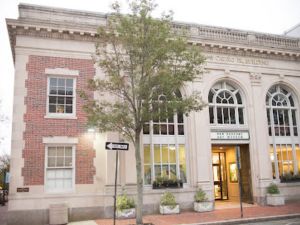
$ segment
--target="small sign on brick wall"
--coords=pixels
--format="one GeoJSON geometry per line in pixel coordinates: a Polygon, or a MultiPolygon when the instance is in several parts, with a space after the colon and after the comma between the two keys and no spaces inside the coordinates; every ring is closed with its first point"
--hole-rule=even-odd
{"type": "Polygon", "coordinates": [[[18,187],[17,190],[17,192],[29,192],[29,187],[18,187]]]}

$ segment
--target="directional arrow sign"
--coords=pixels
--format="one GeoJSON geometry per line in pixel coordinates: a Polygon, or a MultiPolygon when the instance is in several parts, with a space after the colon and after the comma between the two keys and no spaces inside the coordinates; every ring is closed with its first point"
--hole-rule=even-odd
{"type": "Polygon", "coordinates": [[[124,143],[110,142],[106,142],[105,145],[106,150],[123,150],[127,151],[129,148],[129,143],[124,143]]]}

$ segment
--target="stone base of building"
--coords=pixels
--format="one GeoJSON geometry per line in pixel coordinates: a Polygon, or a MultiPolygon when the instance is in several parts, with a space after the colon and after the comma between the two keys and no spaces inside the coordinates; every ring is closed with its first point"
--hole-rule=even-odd
{"type": "MultiPolygon", "coordinates": [[[[41,210],[24,210],[8,211],[7,225],[45,225],[49,224],[49,209],[43,209],[41,210]]],[[[68,210],[68,221],[71,222],[81,221],[88,220],[94,220],[102,218],[113,218],[113,207],[109,206],[107,207],[92,207],[70,208],[68,210]]],[[[144,215],[153,214],[159,214],[159,204],[145,204],[143,210],[144,215]]],[[[180,203],[180,207],[182,211],[192,210],[193,205],[189,202],[180,203]]]]}

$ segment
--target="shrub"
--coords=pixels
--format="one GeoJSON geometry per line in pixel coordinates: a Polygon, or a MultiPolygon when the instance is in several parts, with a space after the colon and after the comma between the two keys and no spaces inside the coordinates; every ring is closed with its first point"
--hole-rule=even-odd
{"type": "Polygon", "coordinates": [[[165,192],[161,198],[160,203],[163,206],[170,206],[174,208],[177,205],[175,197],[173,194],[169,192],[165,192]]]}
{"type": "Polygon", "coordinates": [[[267,193],[272,194],[279,194],[280,193],[279,189],[277,185],[273,183],[271,183],[267,188],[267,193]]]}
{"type": "Polygon", "coordinates": [[[208,200],[206,196],[206,193],[200,188],[199,187],[194,196],[195,203],[196,202],[203,202],[208,200]]]}
{"type": "Polygon", "coordinates": [[[117,196],[116,205],[117,210],[120,211],[126,209],[135,208],[135,203],[133,198],[129,198],[126,194],[121,195],[117,196]]]}

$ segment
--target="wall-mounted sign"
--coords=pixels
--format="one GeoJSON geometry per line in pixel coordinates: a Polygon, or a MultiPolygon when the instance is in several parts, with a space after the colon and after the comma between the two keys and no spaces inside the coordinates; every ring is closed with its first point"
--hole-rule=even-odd
{"type": "Polygon", "coordinates": [[[212,131],[211,134],[211,139],[214,140],[249,140],[249,132],[247,131],[212,131]]]}
{"type": "Polygon", "coordinates": [[[17,190],[17,192],[29,192],[29,187],[18,187],[17,190]]]}

